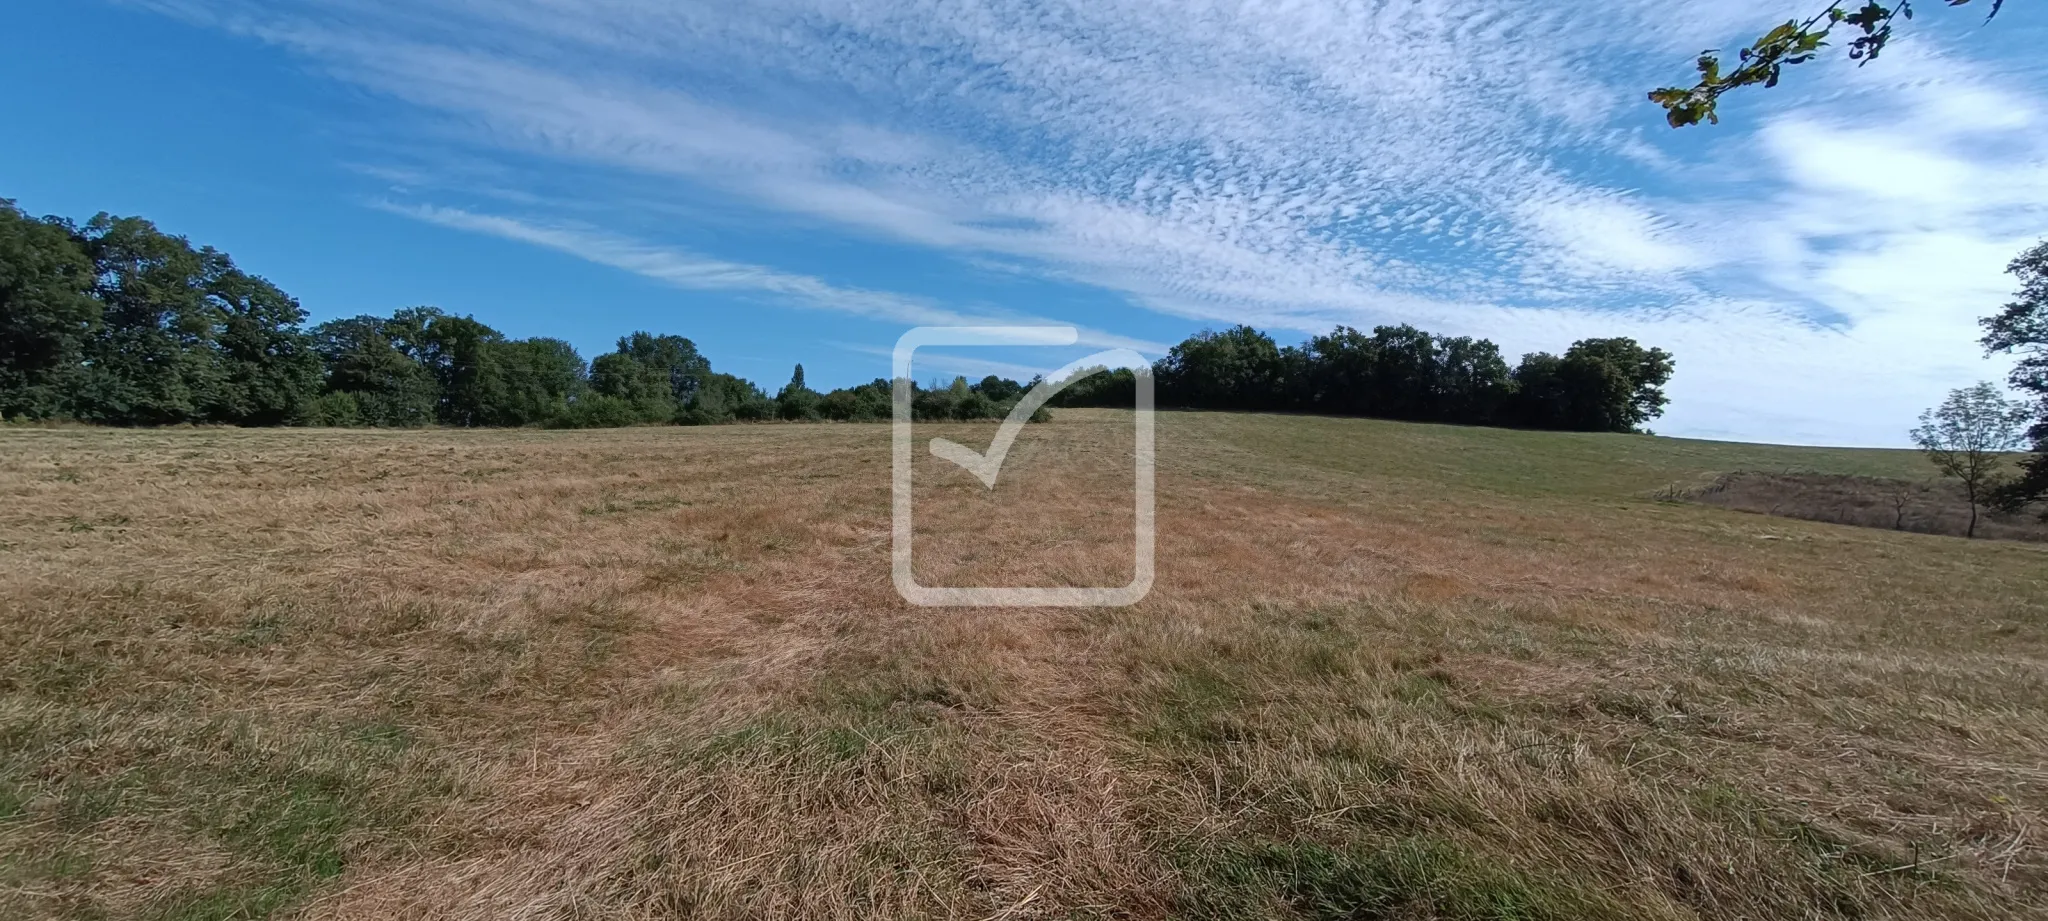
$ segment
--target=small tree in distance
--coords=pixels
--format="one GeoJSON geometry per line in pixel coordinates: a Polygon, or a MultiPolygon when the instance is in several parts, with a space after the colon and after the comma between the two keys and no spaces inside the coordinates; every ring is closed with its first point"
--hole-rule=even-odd
{"type": "Polygon", "coordinates": [[[1921,413],[1920,424],[1909,432],[1914,441],[1941,472],[1960,481],[1970,505],[1970,522],[1965,536],[1973,538],[1981,503],[1995,490],[2000,480],[2004,454],[2019,449],[2024,443],[2024,429],[2031,416],[2027,405],[2006,400],[1995,385],[1985,381],[1972,387],[1953,390],[1940,406],[1921,413]]]}
{"type": "Polygon", "coordinates": [[[779,393],[776,398],[777,410],[782,419],[793,421],[815,420],[821,416],[823,396],[807,386],[803,365],[796,364],[792,379],[779,393]]]}

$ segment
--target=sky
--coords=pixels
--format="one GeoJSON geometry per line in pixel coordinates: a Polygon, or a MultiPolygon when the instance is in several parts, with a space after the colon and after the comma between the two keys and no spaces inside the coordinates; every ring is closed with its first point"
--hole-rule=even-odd
{"type": "Polygon", "coordinates": [[[1782,86],[1727,96],[1721,125],[1673,131],[1643,93],[1689,79],[1700,49],[1736,46],[1815,3],[1637,0],[1592,3],[1134,0],[16,0],[0,12],[0,195],[39,215],[136,214],[228,254],[299,298],[313,322],[425,303],[476,317],[514,336],[558,336],[593,357],[636,328],[691,337],[718,368],[777,389],[798,361],[821,390],[888,376],[890,347],[911,326],[984,324],[1077,326],[1075,348],[943,352],[920,361],[919,373],[1025,376],[1095,350],[1126,347],[1154,357],[1193,332],[1250,323],[1288,345],[1339,326],[1398,324],[1492,339],[1509,355],[1562,350],[1579,337],[1629,336],[1678,358],[1659,434],[1804,444],[1902,446],[1917,414],[1955,387],[2004,377],[2007,363],[1981,355],[1976,324],[2016,288],[2004,266],[2048,229],[2048,5],[2019,0],[1987,25],[1979,2],[1956,10],[1928,0],[1878,61],[1859,68],[1838,54],[1788,70],[1782,86]]]}

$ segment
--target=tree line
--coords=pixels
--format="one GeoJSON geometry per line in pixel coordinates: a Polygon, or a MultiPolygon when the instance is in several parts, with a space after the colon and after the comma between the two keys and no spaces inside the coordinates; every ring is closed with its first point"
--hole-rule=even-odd
{"type": "MultiPolygon", "coordinates": [[[[1296,346],[1281,347],[1267,334],[1248,326],[1202,332],[1180,343],[1151,368],[1160,405],[1189,408],[1296,412],[1429,422],[1582,431],[1630,432],[1659,415],[1668,401],[1662,390],[1675,368],[1671,354],[1624,338],[1586,339],[1573,344],[1562,356],[1541,352],[1527,354],[1511,367],[1495,343],[1481,338],[1437,336],[1409,325],[1376,327],[1370,335],[1345,326],[1296,346]]],[[[1052,401],[1059,406],[1131,406],[1135,390],[1134,371],[1116,368],[1076,381],[1052,401]]]]}
{"type": "MultiPolygon", "coordinates": [[[[886,379],[820,394],[808,386],[800,364],[789,383],[772,395],[744,378],[716,371],[690,339],[641,331],[619,338],[616,349],[587,363],[567,341],[544,337],[513,339],[477,319],[423,306],[334,320],[307,328],[301,304],[273,284],[241,270],[226,253],[165,233],[143,218],[99,215],[80,225],[59,217],[34,218],[0,198],[0,419],[69,420],[120,426],[180,424],[382,426],[513,426],[592,427],[657,423],[702,424],[771,420],[880,420],[892,417],[892,386],[886,379]]],[[[991,376],[980,382],[912,388],[918,418],[1003,419],[1027,388],[1021,383],[991,376]]]]}
{"type": "MultiPolygon", "coordinates": [[[[333,320],[307,328],[301,304],[276,286],[237,267],[229,255],[164,232],[145,219],[101,214],[80,225],[59,217],[34,218],[0,198],[0,419],[76,420],[107,425],[222,424],[242,425],[594,427],[660,423],[695,425],[768,420],[878,421],[892,417],[892,383],[885,379],[822,393],[807,386],[802,367],[773,395],[746,379],[717,371],[689,338],[641,331],[619,338],[616,349],[586,362],[568,342],[550,337],[514,339],[476,319],[425,306],[333,320]]],[[[1465,337],[1439,337],[1406,325],[1376,328],[1370,335],[1345,327],[1284,349],[1250,326],[1200,333],[1180,343],[1151,368],[1162,406],[1287,411],[1587,431],[1633,431],[1661,412],[1672,356],[1628,339],[1582,339],[1561,356],[1534,352],[1511,368],[1493,342],[1465,337]]],[[[991,376],[910,390],[919,419],[1003,419],[1034,383],[991,376]]],[[[1052,402],[1061,406],[1132,405],[1135,371],[1120,368],[1075,381],[1052,402]]]]}

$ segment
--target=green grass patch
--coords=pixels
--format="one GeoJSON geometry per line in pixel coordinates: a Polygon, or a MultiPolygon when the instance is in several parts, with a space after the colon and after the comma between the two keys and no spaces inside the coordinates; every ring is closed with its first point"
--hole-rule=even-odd
{"type": "Polygon", "coordinates": [[[223,851],[231,861],[219,881],[186,890],[152,907],[151,916],[166,918],[256,918],[284,910],[345,871],[360,849],[395,846],[435,802],[457,794],[453,780],[413,753],[402,728],[382,722],[320,728],[221,721],[167,727],[161,734],[139,736],[120,727],[138,715],[45,712],[16,714],[3,728],[9,751],[0,761],[0,784],[14,817],[0,821],[41,843],[20,836],[0,847],[0,856],[21,888],[60,887],[67,878],[92,871],[90,853],[75,861],[54,861],[41,851],[54,841],[94,839],[146,817],[157,830],[223,851]],[[43,762],[87,750],[102,759],[49,781],[43,762]],[[33,829],[17,824],[31,817],[39,822],[33,829]]]}
{"type": "Polygon", "coordinates": [[[1340,418],[1238,413],[1203,413],[1202,431],[1261,457],[1346,476],[1381,481],[1417,481],[1524,496],[1569,496],[1637,499],[1673,484],[1738,470],[1795,470],[1924,480],[1932,471],[1917,451],[1795,447],[1618,434],[1546,432],[1340,418]]]}
{"type": "Polygon", "coordinates": [[[1192,890],[1176,911],[1183,917],[1229,921],[1283,917],[1314,921],[1361,921],[1365,919],[1437,919],[1441,921],[1588,921],[1631,916],[1597,892],[1507,867],[1442,839],[1413,837],[1379,843],[1336,846],[1301,841],[1230,844],[1183,857],[1179,865],[1192,890]]]}

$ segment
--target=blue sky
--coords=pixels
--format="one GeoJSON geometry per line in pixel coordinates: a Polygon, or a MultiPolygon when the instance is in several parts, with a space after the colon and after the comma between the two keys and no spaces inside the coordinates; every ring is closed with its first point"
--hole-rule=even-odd
{"type": "MultiPolygon", "coordinates": [[[[1082,350],[1127,346],[1151,355],[1201,328],[1251,322],[1288,344],[1336,325],[1399,323],[1493,339],[1512,355],[1599,335],[1629,335],[1679,356],[1663,434],[1801,443],[1889,445],[1948,389],[2005,373],[1978,354],[1974,321],[2008,299],[2005,262],[2048,230],[2048,9],[2021,0],[1986,27],[1979,10],[1927,6],[1875,65],[1833,60],[1794,68],[1781,88],[1729,98],[1721,126],[1672,132],[1641,93],[1684,78],[1694,52],[1740,41],[1812,5],[1763,2],[1448,3],[1425,0],[1279,3],[761,0],[683,3],[651,0],[28,0],[0,13],[10,52],[0,58],[0,192],[33,213],[135,213],[224,251],[299,297],[315,320],[425,303],[476,316],[514,335],[561,335],[591,357],[632,328],[687,334],[723,369],[776,388],[801,360],[814,387],[885,377],[893,340],[914,324],[1058,321],[1083,328],[1082,350]]],[[[938,356],[931,375],[1054,368],[1078,351],[938,356]]]]}

